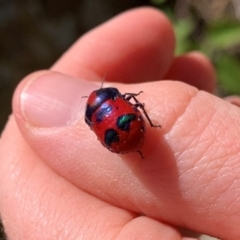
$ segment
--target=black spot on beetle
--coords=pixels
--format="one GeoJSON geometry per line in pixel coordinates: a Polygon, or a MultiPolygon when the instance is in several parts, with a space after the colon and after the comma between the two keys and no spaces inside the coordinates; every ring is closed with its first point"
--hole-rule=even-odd
{"type": "Polygon", "coordinates": [[[96,93],[97,99],[101,100],[98,102],[102,103],[109,99],[111,99],[115,100],[116,98],[121,96],[120,91],[119,93],[118,89],[114,88],[102,88],[96,91],[96,93]]]}
{"type": "Polygon", "coordinates": [[[113,107],[110,105],[106,103],[103,103],[96,112],[96,121],[100,123],[101,121],[102,123],[103,119],[111,114],[113,110],[113,107]]]}
{"type": "Polygon", "coordinates": [[[119,97],[122,97],[118,89],[114,88],[102,88],[96,91],[95,90],[96,97],[92,104],[90,105],[88,104],[86,108],[85,115],[85,121],[91,128],[92,122],[92,117],[95,112],[105,102],[109,99],[115,100],[119,97]]]}
{"type": "Polygon", "coordinates": [[[85,115],[85,121],[90,127],[92,124],[92,116],[95,110],[96,109],[92,107],[88,104],[86,108],[85,115]]]}
{"type": "Polygon", "coordinates": [[[105,136],[104,141],[106,145],[110,147],[112,143],[117,142],[119,142],[120,138],[119,139],[119,135],[115,129],[107,129],[105,132],[105,136]]]}

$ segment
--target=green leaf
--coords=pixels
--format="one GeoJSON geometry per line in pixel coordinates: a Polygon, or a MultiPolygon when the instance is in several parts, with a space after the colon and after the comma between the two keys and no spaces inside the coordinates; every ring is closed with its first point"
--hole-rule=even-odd
{"type": "Polygon", "coordinates": [[[233,22],[226,21],[222,22],[217,22],[213,25],[208,27],[206,31],[206,37],[203,43],[202,42],[202,47],[206,52],[210,53],[217,50],[221,50],[229,48],[240,43],[240,26],[239,22],[233,22]]]}
{"type": "Polygon", "coordinates": [[[150,2],[154,5],[160,5],[166,2],[166,0],[151,0],[150,2]]]}
{"type": "Polygon", "coordinates": [[[216,61],[216,65],[219,82],[223,89],[229,93],[227,94],[236,94],[240,95],[240,61],[237,60],[237,59],[227,55],[223,55],[216,61]]]}
{"type": "Polygon", "coordinates": [[[174,28],[176,36],[177,43],[176,50],[176,54],[179,55],[184,53],[188,51],[193,49],[192,42],[189,38],[191,31],[192,33],[193,27],[193,22],[190,20],[192,19],[183,19],[176,21],[174,24],[174,28]]]}

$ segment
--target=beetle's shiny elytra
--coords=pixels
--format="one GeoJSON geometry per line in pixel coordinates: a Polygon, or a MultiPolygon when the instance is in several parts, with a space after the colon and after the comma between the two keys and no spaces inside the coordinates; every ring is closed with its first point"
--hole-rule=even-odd
{"type": "Polygon", "coordinates": [[[96,135],[102,144],[108,149],[113,152],[122,154],[137,151],[141,156],[143,158],[142,152],[140,150],[143,146],[145,134],[145,123],[141,113],[138,108],[142,110],[148,121],[152,127],[160,127],[160,125],[155,126],[150,119],[145,110],[144,105],[137,100],[136,96],[138,96],[141,92],[136,94],[132,93],[121,94],[116,88],[102,88],[92,92],[88,98],[85,113],[85,121],[96,135]],[[136,102],[134,104],[129,101],[132,99],[136,102]]]}

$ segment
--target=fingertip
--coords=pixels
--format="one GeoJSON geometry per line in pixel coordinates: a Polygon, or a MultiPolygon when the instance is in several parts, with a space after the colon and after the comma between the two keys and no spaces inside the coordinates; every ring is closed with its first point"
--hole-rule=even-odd
{"type": "Polygon", "coordinates": [[[13,112],[17,121],[20,126],[24,125],[41,128],[60,127],[75,124],[82,115],[85,108],[85,100],[81,97],[89,94],[93,89],[95,90],[97,86],[90,82],[68,76],[60,73],[49,71],[40,71],[31,74],[24,79],[23,80],[16,89],[13,98],[13,112]]]}
{"type": "Polygon", "coordinates": [[[61,71],[74,76],[82,76],[82,72],[79,70],[81,66],[86,69],[90,69],[99,76],[104,76],[105,72],[108,72],[107,77],[110,81],[119,82],[140,82],[160,79],[164,76],[172,62],[175,45],[175,38],[173,29],[171,24],[167,17],[160,11],[156,9],[148,7],[139,8],[127,11],[117,16],[89,32],[77,41],[73,47],[53,66],[53,70],[61,71]]]}
{"type": "Polygon", "coordinates": [[[20,101],[20,97],[21,93],[26,86],[30,84],[33,80],[41,76],[42,75],[46,74],[50,71],[46,70],[40,70],[29,74],[22,79],[17,86],[14,91],[12,99],[12,105],[13,113],[15,117],[16,118],[20,118],[22,114],[21,115],[20,101]]]}
{"type": "Polygon", "coordinates": [[[215,71],[212,64],[208,58],[203,54],[200,52],[195,51],[179,56],[174,59],[171,67],[165,77],[167,79],[182,81],[189,84],[194,86],[201,90],[204,90],[213,93],[215,88],[216,80],[216,76],[215,71]]]}
{"type": "Polygon", "coordinates": [[[240,107],[240,97],[236,95],[233,95],[229,96],[224,98],[224,99],[234,105],[238,107],[240,107]]]}
{"type": "Polygon", "coordinates": [[[182,238],[180,234],[175,228],[156,220],[148,217],[146,216],[142,216],[138,217],[133,219],[133,220],[128,222],[122,229],[120,233],[116,239],[118,240],[123,239],[159,239],[178,240],[182,240],[182,238]]]}

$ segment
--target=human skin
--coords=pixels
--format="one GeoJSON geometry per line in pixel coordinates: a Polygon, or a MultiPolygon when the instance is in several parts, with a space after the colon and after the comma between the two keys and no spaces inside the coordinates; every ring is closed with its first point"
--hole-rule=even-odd
{"type": "Polygon", "coordinates": [[[213,95],[215,84],[215,73],[210,63],[202,54],[195,52],[174,58],[175,39],[171,24],[161,12],[150,8],[139,8],[122,14],[86,34],[75,43],[50,70],[36,72],[26,77],[16,89],[13,100],[13,115],[9,120],[2,135],[0,147],[0,211],[6,233],[9,239],[167,239],[171,240],[190,239],[180,234],[176,227],[183,227],[224,239],[240,239],[240,137],[240,111],[238,107],[213,95]],[[142,149],[145,159],[141,159],[138,153],[132,153],[121,155],[112,153],[103,147],[94,134],[84,122],[85,96],[100,87],[103,77],[107,71],[104,86],[115,86],[123,93],[144,91],[137,99],[145,103],[146,109],[154,124],[161,124],[162,128],[151,128],[146,121],[147,126],[145,143],[142,149]]]}

